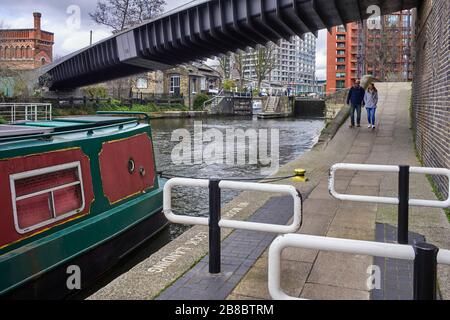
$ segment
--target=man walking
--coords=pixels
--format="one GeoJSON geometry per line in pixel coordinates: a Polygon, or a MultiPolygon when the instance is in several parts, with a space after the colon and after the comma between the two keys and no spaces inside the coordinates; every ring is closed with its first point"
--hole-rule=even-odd
{"type": "Polygon", "coordinates": [[[360,127],[362,106],[364,99],[365,94],[365,90],[360,86],[360,81],[356,80],[354,85],[350,90],[347,99],[347,104],[349,104],[351,109],[350,108],[351,123],[350,128],[353,128],[355,125],[355,110],[357,114],[357,118],[356,121],[357,127],[360,127]]]}

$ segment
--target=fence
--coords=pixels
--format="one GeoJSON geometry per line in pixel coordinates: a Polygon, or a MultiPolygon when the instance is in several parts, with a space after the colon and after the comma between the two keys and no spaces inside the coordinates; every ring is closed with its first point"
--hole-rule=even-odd
{"type": "Polygon", "coordinates": [[[302,220],[302,203],[300,194],[293,186],[281,185],[272,185],[266,184],[229,181],[221,181],[217,179],[204,180],[200,179],[174,178],[168,181],[164,187],[164,191],[163,210],[166,217],[172,223],[209,226],[209,249],[210,253],[209,266],[209,272],[213,274],[220,273],[221,265],[221,228],[230,228],[281,234],[295,232],[299,230],[302,220]],[[294,201],[294,207],[293,220],[292,224],[287,226],[271,224],[221,219],[221,189],[227,189],[245,191],[250,191],[271,192],[291,195],[294,201]],[[184,186],[209,188],[209,218],[184,216],[173,214],[171,204],[172,188],[176,186],[184,186]]]}
{"type": "Polygon", "coordinates": [[[18,101],[29,103],[40,103],[51,104],[55,107],[62,108],[66,107],[70,108],[79,107],[86,107],[92,105],[98,106],[103,103],[111,104],[114,101],[118,101],[120,105],[131,106],[134,104],[139,104],[146,105],[150,103],[153,103],[157,105],[165,105],[172,106],[170,105],[184,104],[184,100],[183,96],[177,95],[137,95],[136,97],[130,98],[121,98],[116,100],[111,98],[94,98],[85,96],[81,97],[48,98],[34,99],[23,100],[7,98],[5,101],[11,103],[18,103],[18,101]]]}
{"type": "Polygon", "coordinates": [[[450,250],[441,250],[429,244],[402,245],[356,240],[342,239],[295,234],[287,234],[276,238],[271,245],[269,249],[268,282],[269,293],[273,299],[280,300],[303,300],[298,298],[287,295],[281,288],[281,254],[284,248],[291,247],[362,255],[375,256],[388,258],[410,260],[414,261],[414,300],[436,300],[437,278],[437,263],[450,265],[450,250]]]}
{"type": "Polygon", "coordinates": [[[23,121],[31,121],[48,120],[52,120],[52,105],[44,103],[0,103],[0,117],[9,123],[15,123],[23,121]]]}
{"type": "Polygon", "coordinates": [[[441,168],[426,168],[420,167],[398,166],[376,165],[354,164],[336,164],[330,169],[329,186],[329,193],[338,200],[398,205],[398,243],[404,244],[408,244],[408,234],[409,206],[416,206],[442,208],[446,208],[450,207],[450,193],[447,200],[443,201],[416,199],[410,199],[409,194],[409,173],[447,176],[450,184],[450,170],[441,168]],[[337,170],[343,170],[392,173],[398,173],[399,177],[398,182],[398,198],[369,196],[341,194],[335,191],[335,176],[337,170]]]}

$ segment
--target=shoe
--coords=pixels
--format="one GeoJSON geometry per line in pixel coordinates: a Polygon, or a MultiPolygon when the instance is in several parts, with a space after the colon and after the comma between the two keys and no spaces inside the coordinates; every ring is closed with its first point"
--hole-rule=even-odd
{"type": "Polygon", "coordinates": [[[358,123],[357,127],[361,127],[360,123],[359,125],[358,123]]]}
{"type": "Polygon", "coordinates": [[[353,125],[349,125],[349,128],[353,128],[355,126],[353,125]]]}
{"type": "Polygon", "coordinates": [[[376,128],[375,124],[374,126],[373,124],[372,129],[375,130],[376,128]]]}
{"type": "Polygon", "coordinates": [[[368,127],[368,128],[372,128],[373,126],[369,124],[368,127]]]}

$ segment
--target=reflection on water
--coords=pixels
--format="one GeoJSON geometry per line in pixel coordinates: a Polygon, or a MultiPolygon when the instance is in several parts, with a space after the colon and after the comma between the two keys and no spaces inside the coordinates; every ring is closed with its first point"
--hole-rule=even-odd
{"type": "MultiPolygon", "coordinates": [[[[171,142],[172,131],[183,128],[188,130],[194,138],[194,119],[160,119],[152,121],[152,130],[156,156],[157,170],[172,175],[177,175],[185,177],[204,178],[216,177],[223,178],[264,178],[261,174],[261,165],[257,164],[248,165],[228,165],[225,160],[220,164],[208,165],[204,163],[200,164],[178,165],[172,163],[171,156],[172,150],[179,142],[171,142]]],[[[262,129],[279,129],[279,161],[281,166],[293,160],[311,149],[317,141],[324,124],[323,120],[286,119],[258,120],[256,118],[226,117],[224,118],[210,118],[201,120],[203,125],[203,132],[209,129],[217,129],[225,135],[227,129],[253,129],[257,130],[262,129]]],[[[173,212],[195,216],[208,216],[208,193],[206,189],[178,187],[173,190],[173,212]]],[[[222,202],[227,203],[239,193],[227,190],[222,192],[222,202]]],[[[175,225],[169,230],[173,239],[187,229],[183,226],[175,225]]],[[[244,147],[248,150],[248,142],[244,147]]],[[[267,155],[270,156],[270,147],[267,155]]],[[[205,141],[204,146],[209,145],[205,141]]],[[[227,157],[225,151],[223,157],[227,157]]]]}

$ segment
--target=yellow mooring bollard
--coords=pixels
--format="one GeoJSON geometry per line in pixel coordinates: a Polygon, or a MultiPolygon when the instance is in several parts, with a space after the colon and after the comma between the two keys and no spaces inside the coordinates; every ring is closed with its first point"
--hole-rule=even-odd
{"type": "Polygon", "coordinates": [[[306,170],[304,169],[296,169],[295,172],[295,177],[292,178],[293,182],[307,182],[308,180],[309,179],[305,176],[306,174],[306,170]]]}

